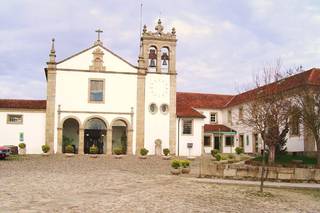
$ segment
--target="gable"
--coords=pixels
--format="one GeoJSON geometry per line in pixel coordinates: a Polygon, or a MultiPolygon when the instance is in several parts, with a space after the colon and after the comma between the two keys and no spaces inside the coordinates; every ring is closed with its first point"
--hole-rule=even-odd
{"type": "Polygon", "coordinates": [[[95,70],[95,66],[98,71],[122,72],[126,72],[135,73],[137,72],[137,68],[119,56],[112,52],[108,49],[100,45],[95,45],[91,47],[73,55],[57,63],[57,69],[83,70],[95,70]]]}

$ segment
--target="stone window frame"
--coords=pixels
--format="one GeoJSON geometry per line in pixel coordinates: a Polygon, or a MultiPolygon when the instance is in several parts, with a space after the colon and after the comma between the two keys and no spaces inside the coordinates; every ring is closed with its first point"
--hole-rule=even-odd
{"type": "Polygon", "coordinates": [[[165,103],[163,105],[162,103],[160,107],[160,111],[162,114],[166,114],[165,115],[169,113],[169,105],[165,103]],[[165,111],[162,110],[162,108],[165,104],[167,106],[167,110],[165,111]]]}
{"type": "Polygon", "coordinates": [[[100,104],[104,104],[105,102],[105,79],[103,78],[89,78],[88,81],[88,103],[100,104]],[[91,94],[91,81],[103,81],[103,100],[101,101],[94,101],[90,100],[91,94]]]}
{"type": "Polygon", "coordinates": [[[158,107],[156,103],[152,102],[153,103],[150,103],[148,108],[150,113],[154,115],[155,114],[158,112],[158,107]],[[155,107],[154,113],[151,109],[151,105],[154,105],[155,107]]]}
{"type": "Polygon", "coordinates": [[[187,136],[193,136],[194,128],[194,120],[192,119],[182,119],[182,135],[187,136]],[[191,121],[191,132],[189,133],[184,133],[184,125],[186,121],[191,121]]]}
{"type": "Polygon", "coordinates": [[[23,115],[21,114],[7,114],[7,124],[21,124],[19,125],[23,124],[23,115]],[[16,121],[15,123],[15,121],[11,121],[10,116],[17,116],[21,117],[21,120],[20,121],[16,121]]]}
{"type": "Polygon", "coordinates": [[[218,113],[216,112],[211,112],[210,115],[210,123],[218,123],[218,113]],[[215,119],[213,122],[212,119],[212,115],[215,115],[215,119]]]}

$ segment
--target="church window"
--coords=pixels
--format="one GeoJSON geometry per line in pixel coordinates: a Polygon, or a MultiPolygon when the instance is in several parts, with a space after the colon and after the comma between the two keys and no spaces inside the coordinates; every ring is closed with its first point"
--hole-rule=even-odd
{"type": "Polygon", "coordinates": [[[160,108],[161,112],[165,114],[168,113],[169,108],[167,104],[162,104],[160,108]]]}
{"type": "Polygon", "coordinates": [[[183,134],[186,135],[191,135],[193,131],[193,120],[191,119],[183,119],[183,134]]]}
{"type": "Polygon", "coordinates": [[[155,103],[151,103],[153,104],[150,104],[149,109],[152,114],[155,114],[156,113],[158,109],[157,110],[157,105],[155,103]]]}
{"type": "Polygon", "coordinates": [[[90,79],[89,84],[89,102],[103,102],[104,100],[104,80],[102,79],[90,79]]]}
{"type": "Polygon", "coordinates": [[[8,114],[7,117],[7,123],[10,124],[23,124],[23,115],[12,114],[8,114]]]}
{"type": "Polygon", "coordinates": [[[210,122],[212,123],[216,123],[217,121],[217,113],[210,113],[210,122]]]}

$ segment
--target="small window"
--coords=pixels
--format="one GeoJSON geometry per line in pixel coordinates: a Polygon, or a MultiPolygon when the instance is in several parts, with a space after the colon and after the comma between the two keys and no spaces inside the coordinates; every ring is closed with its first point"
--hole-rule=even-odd
{"type": "Polygon", "coordinates": [[[243,119],[243,107],[239,107],[239,121],[242,121],[243,119]]]}
{"type": "Polygon", "coordinates": [[[7,116],[7,123],[10,124],[23,124],[23,115],[16,115],[10,114],[8,115],[7,116]]]}
{"type": "Polygon", "coordinates": [[[226,136],[225,139],[225,146],[233,146],[234,144],[234,136],[226,136]]]}
{"type": "Polygon", "coordinates": [[[183,120],[183,134],[187,135],[191,135],[192,133],[192,125],[193,121],[191,120],[183,120]]]}
{"type": "Polygon", "coordinates": [[[152,114],[155,114],[156,113],[158,109],[156,104],[155,103],[152,103],[151,105],[150,103],[149,110],[152,114]]]}
{"type": "Polygon", "coordinates": [[[217,121],[217,113],[211,113],[210,116],[210,122],[212,123],[216,123],[217,121]]]}
{"type": "Polygon", "coordinates": [[[300,125],[299,116],[296,114],[295,114],[291,116],[290,121],[290,135],[293,136],[299,136],[300,134],[300,125]]]}
{"type": "Polygon", "coordinates": [[[162,104],[160,108],[162,113],[166,114],[167,112],[168,114],[169,108],[167,104],[166,104],[162,104]]]}
{"type": "Polygon", "coordinates": [[[246,144],[248,147],[250,142],[249,139],[249,135],[246,135],[246,144]]]}
{"type": "Polygon", "coordinates": [[[232,112],[230,109],[228,112],[228,123],[232,123],[232,112]]]}
{"type": "Polygon", "coordinates": [[[204,146],[211,146],[211,137],[209,136],[204,136],[204,146]]]}
{"type": "Polygon", "coordinates": [[[90,80],[89,83],[89,102],[103,102],[104,100],[104,80],[90,80]]]}

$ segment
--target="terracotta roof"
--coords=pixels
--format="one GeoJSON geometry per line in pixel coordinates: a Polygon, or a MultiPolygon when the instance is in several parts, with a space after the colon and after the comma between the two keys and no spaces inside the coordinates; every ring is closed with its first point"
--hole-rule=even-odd
{"type": "Polygon", "coordinates": [[[177,116],[180,117],[197,117],[202,118],[206,117],[204,116],[200,113],[193,108],[199,108],[218,109],[223,108],[232,98],[234,96],[230,95],[206,94],[199,93],[195,93],[177,92],[177,116]]]}
{"type": "Polygon", "coordinates": [[[4,108],[21,109],[46,109],[46,100],[31,100],[13,99],[0,99],[0,108],[4,108]]]}
{"type": "Polygon", "coordinates": [[[226,107],[229,107],[244,103],[253,99],[256,98],[259,93],[269,94],[273,94],[279,92],[289,91],[289,90],[297,88],[301,86],[308,86],[306,85],[315,86],[320,86],[320,69],[319,69],[314,68],[309,70],[289,77],[273,83],[265,85],[255,89],[247,91],[238,95],[234,96],[234,98],[228,103],[226,107]]]}
{"type": "Polygon", "coordinates": [[[204,127],[204,131],[207,132],[236,132],[236,131],[224,125],[218,124],[205,124],[204,127]]]}

